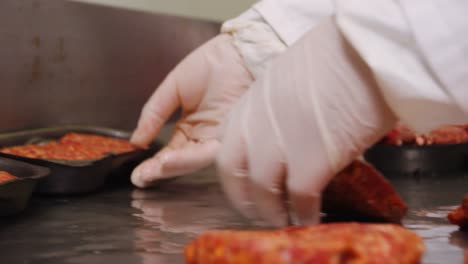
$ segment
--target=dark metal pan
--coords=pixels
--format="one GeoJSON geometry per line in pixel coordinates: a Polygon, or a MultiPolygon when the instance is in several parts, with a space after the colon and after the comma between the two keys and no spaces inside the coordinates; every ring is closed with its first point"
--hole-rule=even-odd
{"type": "MultiPolygon", "coordinates": [[[[125,166],[128,170],[128,164],[134,164],[146,158],[159,147],[154,144],[149,149],[140,149],[130,152],[118,154],[110,154],[103,158],[94,160],[76,161],[34,159],[2,153],[0,155],[1,156],[23,161],[50,168],[51,172],[50,176],[39,182],[37,192],[45,194],[80,194],[94,191],[105,184],[107,177],[125,166]]],[[[69,132],[88,133],[123,139],[129,139],[130,134],[123,131],[107,128],[87,126],[62,126],[9,133],[0,135],[0,147],[5,147],[58,139],[60,137],[69,132]]]]}
{"type": "Polygon", "coordinates": [[[369,149],[364,155],[365,159],[386,175],[405,175],[407,174],[430,175],[434,176],[435,174],[461,172],[468,171],[468,143],[436,145],[425,146],[409,145],[405,145],[399,146],[382,143],[378,143],[369,149]]]}
{"type": "Polygon", "coordinates": [[[50,174],[50,170],[47,168],[30,164],[12,159],[0,158],[0,170],[5,171],[17,177],[17,179],[3,183],[0,183],[0,216],[12,215],[20,212],[25,209],[38,180],[41,179],[50,174]]]}

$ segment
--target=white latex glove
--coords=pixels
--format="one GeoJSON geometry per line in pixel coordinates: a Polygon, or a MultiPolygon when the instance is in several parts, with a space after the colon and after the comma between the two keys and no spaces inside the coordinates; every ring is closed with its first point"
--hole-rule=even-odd
{"type": "Polygon", "coordinates": [[[258,12],[251,9],[234,19],[230,20],[223,24],[222,30],[223,34],[215,38],[193,52],[174,69],[155,92],[143,109],[136,129],[131,140],[134,144],[145,146],[149,144],[176,108],[181,107],[183,111],[169,144],[152,158],[146,161],[136,168],[132,175],[132,182],[139,187],[147,187],[155,184],[158,180],[195,172],[213,163],[219,146],[216,136],[219,135],[220,124],[238,99],[257,76],[261,75],[270,60],[285,50],[286,46],[278,37],[272,28],[263,19],[258,12]]]}
{"type": "Polygon", "coordinates": [[[158,180],[193,172],[212,164],[220,142],[216,139],[219,125],[238,98],[245,92],[253,80],[233,42],[233,37],[224,33],[216,37],[190,54],[171,72],[157,89],[143,108],[137,127],[132,136],[131,142],[140,146],[146,146],[153,140],[170,116],[178,107],[182,107],[182,114],[177,123],[171,139],[167,146],[154,156],[136,167],[131,177],[132,182],[139,187],[147,187],[155,184],[158,180]]]}
{"type": "Polygon", "coordinates": [[[259,80],[255,82],[234,109],[226,126],[223,142],[217,161],[220,176],[226,193],[236,207],[249,218],[261,218],[277,226],[282,226],[289,223],[300,224],[310,224],[319,222],[321,192],[333,176],[379,139],[392,127],[397,120],[383,99],[369,69],[347,43],[337,29],[333,21],[329,20],[319,25],[277,59],[259,80]]]}

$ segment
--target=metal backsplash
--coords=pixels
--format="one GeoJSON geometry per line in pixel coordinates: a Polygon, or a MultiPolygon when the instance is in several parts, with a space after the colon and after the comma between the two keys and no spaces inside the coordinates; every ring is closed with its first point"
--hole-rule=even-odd
{"type": "Polygon", "coordinates": [[[29,128],[67,124],[88,124],[130,130],[135,126],[141,107],[170,69],[190,51],[219,32],[219,24],[157,14],[153,14],[61,0],[1,0],[0,8],[0,132],[29,128]]]}

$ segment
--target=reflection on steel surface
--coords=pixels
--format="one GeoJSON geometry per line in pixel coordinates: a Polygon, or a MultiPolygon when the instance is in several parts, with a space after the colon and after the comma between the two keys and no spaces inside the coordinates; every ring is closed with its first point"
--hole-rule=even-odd
{"type": "Polygon", "coordinates": [[[89,124],[124,129],[132,129],[136,123],[141,107],[162,79],[174,65],[190,51],[219,32],[219,25],[213,23],[107,7],[89,4],[57,0],[42,1],[38,0],[0,0],[0,16],[3,25],[0,29],[0,89],[2,101],[0,105],[0,131],[11,130],[61,124],[89,124]]]}
{"type": "MultiPolygon", "coordinates": [[[[9,248],[1,253],[1,263],[46,263],[51,264],[74,263],[102,263],[125,264],[132,263],[141,264],[163,263],[180,264],[184,263],[182,252],[184,245],[199,233],[209,229],[247,229],[259,227],[247,222],[232,209],[218,186],[213,169],[165,183],[151,190],[135,190],[129,186],[123,186],[105,189],[98,193],[82,197],[47,197],[35,196],[26,212],[16,218],[0,219],[0,248],[9,248]]],[[[397,189],[408,203],[410,210],[403,224],[423,237],[427,249],[421,264],[434,264],[463,263],[464,251],[468,246],[466,234],[458,231],[458,227],[449,224],[444,215],[453,206],[458,205],[461,198],[465,194],[468,178],[460,177],[451,179],[403,179],[399,182],[395,182],[397,189]]]]}

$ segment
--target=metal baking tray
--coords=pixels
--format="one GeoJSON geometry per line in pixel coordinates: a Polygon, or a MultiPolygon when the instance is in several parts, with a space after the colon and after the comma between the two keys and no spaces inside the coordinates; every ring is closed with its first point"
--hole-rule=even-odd
{"type": "Polygon", "coordinates": [[[468,143],[432,145],[427,146],[407,145],[398,146],[382,143],[378,143],[365,152],[364,158],[378,169],[385,174],[410,174],[431,175],[445,173],[461,172],[468,171],[468,143]]]}
{"type": "Polygon", "coordinates": [[[4,216],[16,214],[24,210],[35,187],[38,180],[43,178],[50,174],[50,170],[47,168],[15,160],[3,158],[0,158],[0,170],[5,171],[17,177],[17,179],[3,183],[0,183],[0,216],[4,216]]]}
{"type": "MultiPolygon", "coordinates": [[[[154,143],[147,149],[140,149],[130,152],[118,154],[110,154],[104,158],[92,160],[76,161],[35,159],[2,153],[0,153],[0,157],[6,157],[42,166],[48,167],[51,171],[51,176],[39,181],[36,191],[43,194],[81,194],[91,192],[96,190],[103,186],[110,175],[116,174],[118,170],[131,171],[129,167],[133,166],[147,157],[158,148],[158,144],[154,143]]],[[[17,145],[21,145],[56,139],[69,132],[88,133],[123,139],[129,139],[130,134],[124,131],[101,127],[72,125],[68,126],[53,127],[23,131],[14,132],[0,135],[0,147],[5,147],[17,145]]]]}

